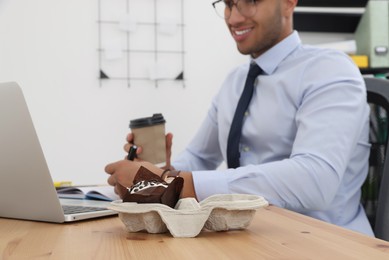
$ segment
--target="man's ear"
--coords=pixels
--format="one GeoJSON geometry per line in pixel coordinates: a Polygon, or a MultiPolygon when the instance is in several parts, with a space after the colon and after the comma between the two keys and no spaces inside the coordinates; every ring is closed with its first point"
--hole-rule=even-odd
{"type": "Polygon", "coordinates": [[[298,2],[298,0],[284,0],[285,7],[284,5],[284,7],[285,15],[289,17],[293,15],[294,10],[298,2]]]}

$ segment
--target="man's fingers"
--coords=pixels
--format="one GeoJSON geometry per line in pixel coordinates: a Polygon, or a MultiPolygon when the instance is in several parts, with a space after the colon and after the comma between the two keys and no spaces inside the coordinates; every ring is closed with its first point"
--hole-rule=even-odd
{"type": "Polygon", "coordinates": [[[126,143],[123,147],[124,151],[128,153],[130,148],[132,145],[128,143],[126,143]]]}
{"type": "Polygon", "coordinates": [[[117,184],[114,189],[116,194],[118,194],[120,198],[123,198],[127,193],[127,188],[119,184],[117,184]]]}
{"type": "MultiPolygon", "coordinates": [[[[126,143],[123,148],[125,152],[126,152],[128,153],[132,145],[133,147],[133,144],[131,143],[126,143]]],[[[139,147],[138,145],[136,152],[137,156],[138,155],[142,152],[142,147],[139,147]]]]}
{"type": "Polygon", "coordinates": [[[173,137],[172,133],[168,133],[166,136],[166,148],[167,150],[171,150],[172,146],[172,141],[173,137]]]}
{"type": "Polygon", "coordinates": [[[134,142],[133,141],[133,134],[131,133],[129,133],[126,138],[126,141],[130,143],[134,142]]]}
{"type": "Polygon", "coordinates": [[[171,133],[167,133],[166,136],[166,168],[169,169],[171,168],[171,152],[172,144],[173,134],[171,133]]]}
{"type": "Polygon", "coordinates": [[[113,163],[106,165],[105,170],[105,172],[112,175],[115,171],[116,167],[117,169],[117,163],[119,162],[114,162],[116,163],[113,163]]]}
{"type": "Polygon", "coordinates": [[[109,176],[109,178],[107,179],[107,183],[112,186],[115,186],[117,182],[116,179],[114,175],[113,175],[109,176]]]}

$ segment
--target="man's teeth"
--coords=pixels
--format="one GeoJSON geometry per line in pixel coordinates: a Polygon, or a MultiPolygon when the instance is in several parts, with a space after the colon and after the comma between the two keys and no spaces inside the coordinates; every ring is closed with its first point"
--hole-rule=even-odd
{"type": "Polygon", "coordinates": [[[250,31],[252,29],[245,29],[247,30],[240,31],[236,31],[234,32],[238,35],[242,35],[250,31]]]}

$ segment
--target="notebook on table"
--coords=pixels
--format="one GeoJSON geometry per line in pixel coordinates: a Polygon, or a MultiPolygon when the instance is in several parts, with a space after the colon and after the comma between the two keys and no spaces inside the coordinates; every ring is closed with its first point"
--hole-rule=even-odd
{"type": "Polygon", "coordinates": [[[59,199],[55,188],[36,132],[26,103],[21,89],[17,83],[11,82],[0,83],[0,217],[40,221],[60,223],[112,215],[117,213],[106,208],[110,202],[87,200],[75,200],[59,199]],[[70,208],[71,213],[65,214],[63,206],[68,210],[70,208]]]}

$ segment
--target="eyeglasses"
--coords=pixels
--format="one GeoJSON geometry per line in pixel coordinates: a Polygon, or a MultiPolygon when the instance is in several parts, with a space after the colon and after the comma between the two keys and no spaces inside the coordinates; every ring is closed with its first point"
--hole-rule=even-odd
{"type": "Polygon", "coordinates": [[[218,15],[219,16],[224,19],[229,19],[231,15],[233,6],[235,5],[240,14],[248,18],[254,16],[256,12],[257,8],[257,4],[256,6],[258,0],[238,0],[235,2],[232,0],[219,0],[212,3],[212,4],[215,10],[218,15]]]}

